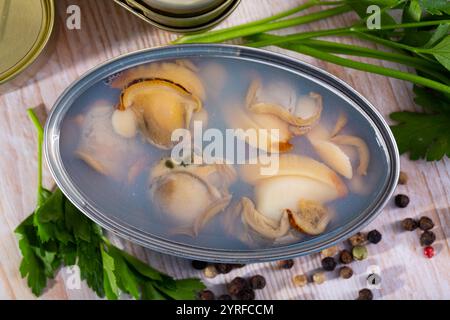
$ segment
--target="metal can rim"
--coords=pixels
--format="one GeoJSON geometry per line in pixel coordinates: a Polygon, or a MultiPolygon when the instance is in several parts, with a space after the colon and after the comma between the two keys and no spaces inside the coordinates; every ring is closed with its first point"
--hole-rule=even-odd
{"type": "Polygon", "coordinates": [[[400,171],[400,158],[396,143],[388,124],[377,110],[368,100],[349,85],[337,77],[317,67],[303,61],[281,54],[262,49],[222,44],[190,44],[188,45],[176,45],[140,50],[111,59],[87,72],[64,91],[55,103],[54,107],[50,113],[45,127],[44,148],[45,157],[51,173],[57,184],[70,201],[92,220],[107,230],[123,238],[148,248],[159,252],[184,258],[215,262],[244,263],[264,262],[292,258],[317,252],[343,241],[366,226],[379,215],[395,191],[400,171]],[[110,72],[115,72],[145,63],[139,60],[140,55],[152,54],[154,59],[147,59],[146,63],[167,59],[175,53],[180,54],[184,49],[193,56],[200,54],[214,54],[225,57],[236,57],[246,59],[258,59],[263,63],[273,63],[281,67],[292,68],[320,82],[331,90],[343,94],[361,108],[379,132],[385,144],[389,162],[387,181],[370,206],[350,223],[330,232],[325,240],[319,241],[315,238],[302,242],[302,250],[296,243],[281,247],[253,250],[233,251],[221,249],[209,249],[183,244],[146,233],[117,219],[105,216],[97,209],[84,200],[82,195],[76,190],[63,166],[61,157],[59,153],[59,138],[60,126],[67,110],[71,105],[64,105],[64,100],[73,99],[79,94],[75,93],[90,86],[89,82],[80,86],[80,82],[91,77],[99,78],[110,72]],[[121,70],[112,67],[113,63],[127,58],[131,60],[126,65],[120,63],[121,70]],[[73,92],[78,84],[78,88],[73,92]]]}
{"type": "Polygon", "coordinates": [[[114,2],[142,20],[155,27],[162,30],[166,31],[180,34],[195,33],[203,31],[211,28],[217,25],[222,22],[232,14],[240,4],[241,0],[234,0],[235,2],[234,4],[230,5],[224,13],[213,20],[207,23],[194,27],[188,27],[184,28],[174,27],[160,23],[147,17],[143,14],[139,12],[133,10],[125,3],[121,0],[114,0],[114,2]]]}
{"type": "Polygon", "coordinates": [[[21,73],[36,61],[36,60],[44,50],[50,39],[53,32],[54,25],[55,21],[55,7],[54,0],[41,0],[41,1],[45,7],[45,11],[47,18],[45,22],[45,26],[41,27],[39,34],[35,42],[30,50],[24,58],[20,60],[16,67],[10,69],[0,75],[0,85],[8,82],[13,79],[21,73]]]}

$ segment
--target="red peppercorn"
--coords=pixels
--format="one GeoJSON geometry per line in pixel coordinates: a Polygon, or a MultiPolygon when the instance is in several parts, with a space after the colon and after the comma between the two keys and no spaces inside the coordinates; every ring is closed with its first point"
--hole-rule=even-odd
{"type": "Polygon", "coordinates": [[[426,257],[431,259],[435,254],[435,251],[433,247],[432,246],[428,246],[424,248],[424,254],[426,257]]]}

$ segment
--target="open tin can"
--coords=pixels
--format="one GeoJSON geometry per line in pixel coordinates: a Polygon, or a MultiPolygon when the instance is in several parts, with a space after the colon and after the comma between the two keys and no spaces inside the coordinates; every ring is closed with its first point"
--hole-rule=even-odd
{"type": "Polygon", "coordinates": [[[118,4],[145,21],[163,30],[179,33],[194,33],[211,28],[219,23],[229,16],[236,8],[239,4],[241,0],[192,0],[188,1],[172,0],[113,0],[118,4]]]}
{"type": "MultiPolygon", "coordinates": [[[[362,96],[338,78],[316,67],[289,57],[264,50],[230,45],[177,45],[139,51],[122,56],[96,67],[66,89],[56,102],[48,118],[45,128],[44,152],[51,172],[60,189],[75,206],[102,227],[124,238],[159,252],[186,258],[207,261],[238,263],[249,263],[285,259],[317,252],[346,239],[366,226],[379,215],[395,190],[399,174],[399,156],[396,144],[388,125],[374,107],[362,96]],[[158,149],[136,136],[136,143],[143,143],[145,155],[153,159],[142,167],[142,181],[129,182],[130,172],[126,160],[132,157],[131,149],[126,149],[124,162],[119,154],[109,155],[107,135],[100,139],[95,138],[94,144],[81,142],[77,137],[84,137],[84,131],[91,135],[92,129],[112,126],[110,115],[103,123],[101,113],[113,113],[123,91],[116,86],[131,74],[140,79],[161,85],[162,71],[180,79],[194,70],[201,72],[220,69],[228,73],[228,81],[223,89],[217,89],[221,79],[214,73],[205,72],[204,83],[208,86],[207,97],[203,96],[204,108],[210,115],[208,127],[224,131],[222,112],[233,110],[233,95],[245,98],[250,79],[254,74],[269,75],[265,80],[270,82],[284,79],[297,88],[302,96],[314,91],[322,97],[324,111],[320,121],[335,123],[340,113],[344,111],[355,128],[348,129],[366,141],[371,157],[368,173],[360,185],[363,189],[362,196],[348,192],[343,201],[338,199],[333,209],[334,217],[323,232],[315,236],[302,236],[286,242],[275,241],[249,245],[239,237],[240,219],[236,226],[226,231],[228,212],[223,212],[208,223],[207,227],[195,237],[171,234],[172,223],[165,221],[149,203],[149,174],[171,151],[158,149]],[[126,168],[124,178],[109,177],[106,170],[100,170],[98,161],[112,166],[114,173],[126,168]],[[88,161],[77,156],[85,150],[93,156],[88,161]],[[174,72],[173,66],[178,66],[180,72],[174,72]]],[[[315,150],[309,151],[307,139],[300,137],[294,149],[310,158],[315,150]]],[[[248,191],[247,184],[229,190],[237,200],[248,191]]],[[[165,85],[181,94],[182,87],[170,82],[165,85]]],[[[183,213],[187,210],[190,201],[183,201],[180,208],[183,213]]],[[[122,147],[115,142],[109,143],[115,153],[122,147]]],[[[319,196],[323,195],[311,186],[304,192],[314,192],[319,196]]],[[[293,187],[282,187],[280,197],[293,187]]],[[[195,87],[194,81],[187,80],[186,85],[195,87]]],[[[333,174],[332,182],[343,179],[333,174]]],[[[139,86],[146,84],[139,81],[130,84],[139,86]]],[[[349,190],[352,180],[345,180],[349,190]]],[[[174,167],[166,164],[166,170],[174,167]]],[[[308,170],[302,169],[309,176],[308,170]]]]}
{"type": "Polygon", "coordinates": [[[47,45],[51,36],[55,20],[55,9],[53,0],[0,0],[0,91],[3,92],[16,88],[33,76],[41,61],[38,58],[48,49],[47,45]]]}

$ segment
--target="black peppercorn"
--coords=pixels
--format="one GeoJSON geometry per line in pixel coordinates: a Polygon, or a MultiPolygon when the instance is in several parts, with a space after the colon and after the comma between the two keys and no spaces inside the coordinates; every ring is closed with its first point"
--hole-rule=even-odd
{"type": "Polygon", "coordinates": [[[370,243],[375,244],[379,243],[382,239],[382,234],[377,230],[373,230],[368,233],[367,238],[370,243]]]}
{"type": "Polygon", "coordinates": [[[424,231],[420,237],[420,244],[423,246],[429,246],[433,244],[435,242],[436,238],[434,232],[430,231],[424,231]]]}
{"type": "Polygon", "coordinates": [[[266,286],[266,282],[265,278],[261,275],[257,275],[253,276],[249,279],[250,287],[253,289],[262,289],[266,286]]]}
{"type": "Polygon", "coordinates": [[[403,194],[399,194],[395,196],[395,203],[397,207],[404,208],[408,206],[410,200],[408,196],[403,194]]]}
{"type": "Polygon", "coordinates": [[[321,261],[323,269],[327,271],[333,271],[335,268],[337,263],[336,262],[333,257],[326,257],[321,261]]]}
{"type": "Polygon", "coordinates": [[[215,265],[216,269],[219,274],[226,274],[232,271],[233,267],[231,264],[226,264],[218,263],[216,264],[215,265]]]}
{"type": "Polygon", "coordinates": [[[344,279],[348,279],[352,277],[353,275],[353,271],[350,267],[344,266],[345,267],[341,267],[339,271],[340,277],[344,279]]]}
{"type": "Polygon", "coordinates": [[[294,265],[294,260],[290,259],[288,260],[284,260],[278,261],[278,266],[282,269],[291,269],[294,265]]]}
{"type": "Polygon", "coordinates": [[[255,294],[254,290],[250,289],[251,288],[247,288],[242,290],[236,295],[236,298],[239,300],[247,300],[245,301],[254,300],[255,298],[255,294]]]}
{"type": "Polygon", "coordinates": [[[231,295],[236,295],[241,291],[245,289],[249,288],[249,284],[248,284],[247,280],[241,277],[236,277],[227,285],[228,293],[231,295]]]}
{"type": "Polygon", "coordinates": [[[232,297],[230,295],[224,294],[220,296],[219,295],[218,300],[232,300],[232,297]]]}
{"type": "Polygon", "coordinates": [[[204,290],[200,292],[199,292],[198,296],[199,300],[214,300],[215,298],[215,296],[213,292],[209,290],[204,290]]]}
{"type": "Polygon", "coordinates": [[[401,223],[403,229],[407,231],[413,231],[418,228],[418,222],[415,220],[411,218],[405,218],[401,223]]]}
{"type": "Polygon", "coordinates": [[[361,290],[360,289],[359,294],[357,300],[373,300],[373,295],[372,291],[366,288],[361,290]]]}
{"type": "Polygon", "coordinates": [[[346,264],[348,264],[352,262],[353,260],[353,256],[351,252],[347,250],[342,250],[344,251],[341,251],[339,259],[341,263],[346,264]]]}
{"type": "Polygon", "coordinates": [[[206,262],[195,260],[193,260],[192,263],[192,267],[197,270],[201,270],[205,269],[208,265],[208,263],[206,262]]]}
{"type": "Polygon", "coordinates": [[[419,220],[418,225],[419,223],[419,228],[424,231],[427,231],[433,228],[434,226],[434,222],[428,217],[421,217],[419,220]]]}

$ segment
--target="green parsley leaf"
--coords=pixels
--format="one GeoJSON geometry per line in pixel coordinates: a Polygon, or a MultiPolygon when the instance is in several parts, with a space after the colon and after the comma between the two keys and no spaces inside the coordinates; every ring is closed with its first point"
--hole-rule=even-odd
{"type": "Polygon", "coordinates": [[[447,0],[419,0],[420,6],[429,13],[433,15],[442,15],[443,13],[450,14],[450,2],[447,0]]]}
{"type": "Polygon", "coordinates": [[[117,282],[120,289],[124,292],[130,295],[136,299],[140,299],[140,293],[139,286],[137,278],[126,262],[120,250],[110,245],[108,248],[108,252],[114,260],[114,266],[115,274],[117,278],[117,282]]]}
{"type": "Polygon", "coordinates": [[[417,160],[422,158],[428,161],[441,160],[445,155],[450,156],[450,115],[442,114],[432,114],[408,112],[395,112],[389,116],[399,124],[391,127],[399,148],[401,154],[409,152],[411,160],[417,160]]]}
{"type": "Polygon", "coordinates": [[[429,49],[431,54],[448,70],[450,70],[450,35],[447,35],[446,37],[431,49],[429,49]]]}
{"type": "Polygon", "coordinates": [[[102,248],[101,250],[103,266],[104,274],[104,289],[107,299],[114,300],[118,298],[119,294],[119,290],[116,277],[114,273],[115,267],[114,259],[102,248]]]}

